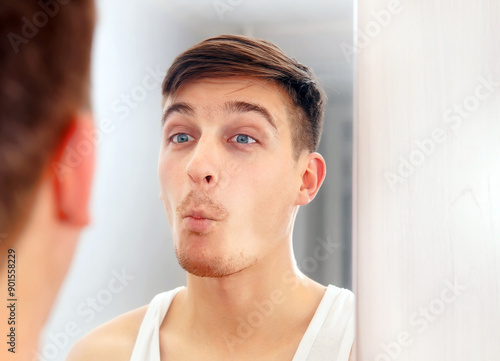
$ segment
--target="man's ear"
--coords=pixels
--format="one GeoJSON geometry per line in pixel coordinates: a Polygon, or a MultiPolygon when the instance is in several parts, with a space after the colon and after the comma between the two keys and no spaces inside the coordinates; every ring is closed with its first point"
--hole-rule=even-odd
{"type": "Polygon", "coordinates": [[[326,164],[322,156],[317,151],[306,155],[304,161],[306,165],[302,175],[300,189],[297,198],[296,205],[305,205],[314,199],[324,180],[326,173],[326,164]]]}
{"type": "Polygon", "coordinates": [[[95,144],[94,131],[94,123],[91,115],[88,111],[74,116],[72,121],[65,131],[53,155],[49,172],[52,177],[55,197],[55,203],[59,221],[75,227],[82,227],[88,224],[90,219],[88,207],[94,167],[95,144]]]}

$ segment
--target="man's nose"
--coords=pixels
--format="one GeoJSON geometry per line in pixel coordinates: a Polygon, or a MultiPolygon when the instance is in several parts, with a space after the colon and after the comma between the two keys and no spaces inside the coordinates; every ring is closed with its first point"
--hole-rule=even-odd
{"type": "Polygon", "coordinates": [[[188,162],[186,171],[191,180],[198,185],[207,187],[212,187],[216,186],[219,180],[219,170],[221,166],[220,151],[216,141],[207,137],[201,137],[198,141],[188,162]]]}

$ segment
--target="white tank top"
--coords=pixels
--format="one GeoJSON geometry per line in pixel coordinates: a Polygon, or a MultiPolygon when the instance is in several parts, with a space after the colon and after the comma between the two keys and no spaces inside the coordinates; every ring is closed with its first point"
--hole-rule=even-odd
{"type": "MultiPolygon", "coordinates": [[[[354,295],[351,291],[331,285],[329,285],[299,345],[292,361],[348,361],[351,348],[353,344],[355,330],[354,325],[354,312],[355,308],[354,295]]],[[[147,309],[138,334],[130,361],[160,361],[159,329],[171,303],[176,294],[185,287],[179,287],[172,290],[158,294],[152,300],[147,309]]]]}

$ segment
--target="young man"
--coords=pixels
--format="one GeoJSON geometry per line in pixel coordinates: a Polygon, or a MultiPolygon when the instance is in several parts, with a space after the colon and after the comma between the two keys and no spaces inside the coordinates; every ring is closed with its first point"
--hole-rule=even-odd
{"type": "Polygon", "coordinates": [[[94,8],[92,0],[77,0],[67,1],[3,0],[0,5],[0,249],[0,287],[2,298],[0,310],[0,360],[33,360],[37,353],[39,336],[69,266],[80,231],[88,222],[88,202],[93,166],[92,147],[88,147],[87,133],[92,135],[93,125],[89,110],[89,79],[90,55],[94,22],[94,8]]]}
{"type": "Polygon", "coordinates": [[[178,261],[187,272],[187,285],[156,296],[149,305],[130,312],[102,326],[84,338],[73,349],[68,360],[130,360],[134,361],[189,360],[345,360],[349,358],[354,336],[354,300],[352,292],[332,286],[325,287],[306,277],[297,268],[292,249],[292,229],[299,206],[309,203],[316,195],[325,177],[325,162],[317,150],[322,128],[324,96],[310,70],[287,56],[276,46],[266,41],[239,36],[220,36],[202,42],[178,56],[168,71],[163,86],[162,141],[159,158],[160,195],[171,227],[178,261]]]}

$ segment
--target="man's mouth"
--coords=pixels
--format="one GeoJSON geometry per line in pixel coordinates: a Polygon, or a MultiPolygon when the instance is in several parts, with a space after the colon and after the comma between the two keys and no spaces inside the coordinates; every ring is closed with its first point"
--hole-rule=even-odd
{"type": "Polygon", "coordinates": [[[200,235],[212,231],[218,224],[223,222],[228,219],[229,213],[226,209],[223,204],[214,199],[212,196],[205,193],[191,190],[175,210],[180,219],[182,228],[189,231],[197,233],[200,235]]]}
{"type": "Polygon", "coordinates": [[[188,230],[197,233],[205,233],[209,232],[214,225],[219,219],[216,215],[210,212],[200,209],[192,209],[184,213],[182,222],[184,227],[188,230]]]}
{"type": "Polygon", "coordinates": [[[209,220],[213,220],[215,221],[219,219],[214,215],[202,210],[190,210],[183,215],[183,219],[184,218],[190,217],[197,220],[205,219],[209,220]]]}
{"type": "Polygon", "coordinates": [[[184,217],[182,222],[185,228],[190,231],[197,233],[206,233],[210,231],[216,221],[211,219],[205,218],[197,218],[189,216],[185,217],[184,217]]]}

